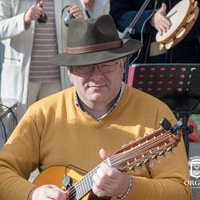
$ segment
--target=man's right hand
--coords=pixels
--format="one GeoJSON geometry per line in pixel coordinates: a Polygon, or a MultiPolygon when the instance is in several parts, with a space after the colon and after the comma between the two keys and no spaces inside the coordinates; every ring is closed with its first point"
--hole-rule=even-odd
{"type": "Polygon", "coordinates": [[[57,186],[48,184],[49,185],[44,185],[36,188],[31,191],[28,197],[28,200],[47,200],[51,199],[60,200],[66,200],[68,198],[69,194],[69,192],[68,191],[64,191],[62,190],[58,187],[57,186]]]}

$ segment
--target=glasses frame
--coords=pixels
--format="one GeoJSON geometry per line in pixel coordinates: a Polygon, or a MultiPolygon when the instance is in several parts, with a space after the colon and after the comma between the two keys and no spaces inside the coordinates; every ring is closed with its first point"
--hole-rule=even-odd
{"type": "Polygon", "coordinates": [[[117,66],[119,62],[119,58],[118,60],[111,61],[103,63],[91,65],[85,66],[70,66],[70,69],[78,74],[91,74],[94,70],[95,67],[97,67],[100,72],[103,73],[107,73],[115,71],[117,66]]]}

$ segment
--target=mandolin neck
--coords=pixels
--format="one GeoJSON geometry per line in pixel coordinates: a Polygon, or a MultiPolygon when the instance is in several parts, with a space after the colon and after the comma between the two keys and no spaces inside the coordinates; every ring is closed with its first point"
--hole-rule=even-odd
{"type": "MultiPolygon", "coordinates": [[[[94,168],[94,169],[89,172],[77,182],[72,186],[69,189],[70,194],[69,195],[69,200],[77,200],[82,198],[92,189],[93,181],[93,175],[97,172],[97,168],[98,169],[100,165],[99,165],[94,168]]],[[[107,159],[102,162],[103,163],[105,163],[109,164],[109,159],[107,159]]]]}

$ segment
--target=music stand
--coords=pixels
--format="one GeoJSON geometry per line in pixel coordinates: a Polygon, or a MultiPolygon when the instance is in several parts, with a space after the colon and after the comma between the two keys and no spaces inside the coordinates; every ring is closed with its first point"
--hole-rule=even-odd
{"type": "Polygon", "coordinates": [[[182,130],[187,154],[188,156],[189,150],[189,140],[188,135],[191,131],[190,127],[187,126],[188,119],[191,114],[200,114],[200,64],[173,64],[134,64],[129,67],[128,77],[127,84],[143,91],[154,96],[162,101],[166,103],[176,116],[178,120],[182,120],[183,124],[182,130]]]}

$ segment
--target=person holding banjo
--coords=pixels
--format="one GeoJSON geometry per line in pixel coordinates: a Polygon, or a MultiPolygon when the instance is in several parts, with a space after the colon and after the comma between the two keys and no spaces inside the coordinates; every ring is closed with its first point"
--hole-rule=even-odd
{"type": "MultiPolygon", "coordinates": [[[[198,3],[197,1],[189,0],[161,0],[157,1],[149,1],[149,2],[133,28],[134,32],[131,37],[142,41],[143,47],[139,54],[131,59],[131,62],[140,63],[200,63],[200,46],[198,38],[200,35],[200,19],[198,3]]],[[[145,0],[138,1],[136,0],[111,0],[110,5],[110,13],[114,20],[119,31],[122,32],[127,28],[145,2],[145,0]]]]}

